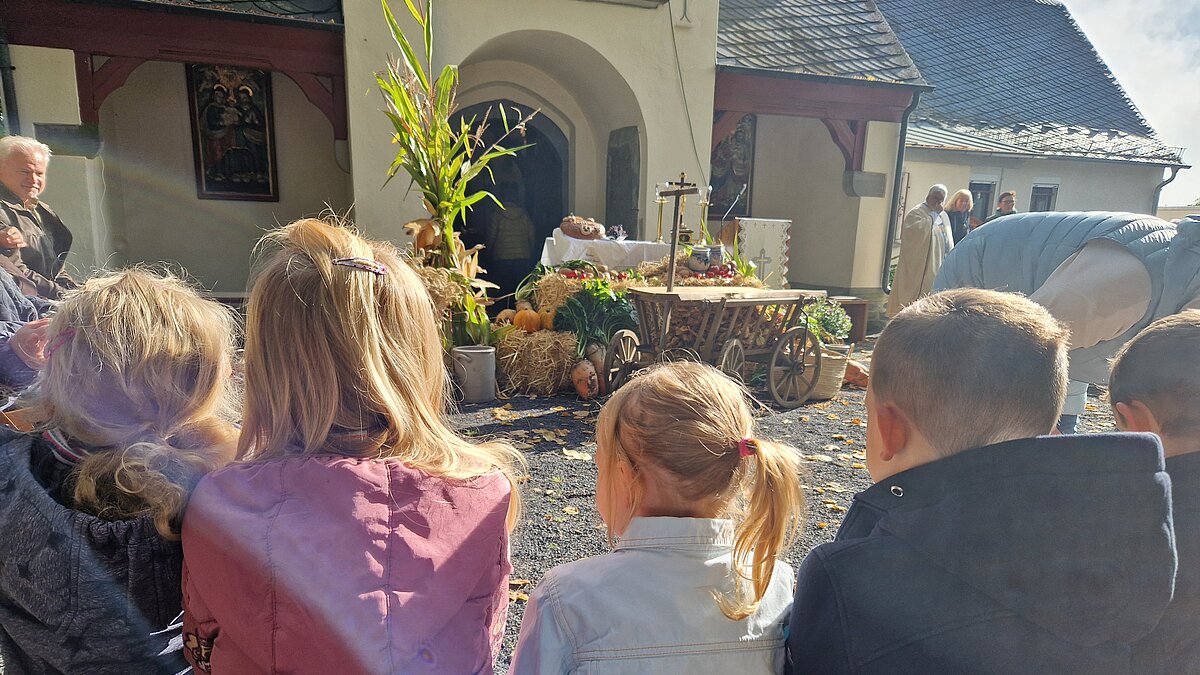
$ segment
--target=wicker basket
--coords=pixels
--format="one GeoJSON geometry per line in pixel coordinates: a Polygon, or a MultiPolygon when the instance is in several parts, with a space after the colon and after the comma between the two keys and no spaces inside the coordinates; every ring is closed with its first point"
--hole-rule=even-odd
{"type": "Polygon", "coordinates": [[[809,400],[828,400],[836,396],[841,389],[843,384],[848,362],[853,351],[854,345],[825,345],[822,350],[821,367],[817,382],[815,386],[808,396],[809,400]]]}

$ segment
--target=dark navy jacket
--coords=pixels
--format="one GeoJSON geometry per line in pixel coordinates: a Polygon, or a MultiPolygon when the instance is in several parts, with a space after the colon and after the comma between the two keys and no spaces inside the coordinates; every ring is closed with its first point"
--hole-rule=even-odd
{"type": "Polygon", "coordinates": [[[802,564],[790,628],[789,651],[794,673],[1130,673],[1132,643],[1151,632],[1171,598],[1176,565],[1168,478],[1157,438],[1145,433],[1026,438],[978,448],[892,476],[857,495],[835,542],[817,547],[802,564]]]}
{"type": "Polygon", "coordinates": [[[1176,576],[1174,597],[1160,623],[1150,635],[1135,645],[1135,672],[1153,674],[1193,675],[1200,674],[1200,451],[1166,459],[1166,468],[1172,480],[1173,515],[1179,564],[1176,576]]]}

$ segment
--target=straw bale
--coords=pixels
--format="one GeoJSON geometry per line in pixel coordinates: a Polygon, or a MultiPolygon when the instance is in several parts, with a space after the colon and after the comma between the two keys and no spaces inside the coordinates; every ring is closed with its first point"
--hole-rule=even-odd
{"type": "Polygon", "coordinates": [[[569,279],[557,273],[551,273],[544,276],[536,282],[534,294],[535,303],[538,310],[547,309],[556,310],[561,307],[566,300],[582,288],[582,279],[569,279]]]}
{"type": "Polygon", "coordinates": [[[552,394],[570,385],[570,372],[577,360],[577,337],[571,332],[539,331],[530,334],[520,330],[512,332],[503,339],[497,349],[497,362],[501,392],[508,394],[514,393],[545,395],[552,394]]]}

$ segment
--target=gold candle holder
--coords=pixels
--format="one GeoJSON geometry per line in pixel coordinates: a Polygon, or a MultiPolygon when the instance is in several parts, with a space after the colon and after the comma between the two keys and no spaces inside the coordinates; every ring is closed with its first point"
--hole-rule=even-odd
{"type": "Polygon", "coordinates": [[[668,200],[661,195],[661,187],[656,183],[655,190],[655,201],[658,205],[658,211],[657,232],[656,243],[664,243],[662,232],[664,212],[664,207],[668,200]]]}
{"type": "Polygon", "coordinates": [[[700,230],[704,239],[704,244],[709,244],[709,233],[707,229],[707,220],[712,190],[711,186],[708,186],[707,193],[702,187],[699,196],[699,202],[701,211],[700,224],[700,230]]]}

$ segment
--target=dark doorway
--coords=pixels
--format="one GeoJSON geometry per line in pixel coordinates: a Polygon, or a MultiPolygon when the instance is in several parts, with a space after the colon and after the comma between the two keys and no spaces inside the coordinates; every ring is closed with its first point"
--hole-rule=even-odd
{"type": "Polygon", "coordinates": [[[615,130],[610,133],[608,149],[607,168],[605,224],[610,228],[621,226],[629,236],[637,238],[639,234],[639,195],[641,159],[638,127],[631,126],[615,130]]]}
{"type": "MultiPolygon", "coordinates": [[[[514,134],[505,143],[506,147],[532,144],[512,157],[504,157],[491,161],[492,176],[485,172],[470,183],[468,194],[484,189],[495,195],[506,206],[502,210],[490,200],[481,201],[467,214],[463,237],[465,245],[483,244],[484,248],[480,255],[481,266],[488,271],[483,277],[501,287],[491,292],[492,297],[499,298],[510,294],[540,259],[544,241],[567,214],[567,193],[568,142],[562,131],[546,117],[539,115],[526,124],[524,135],[514,134]]],[[[504,133],[499,106],[503,105],[510,124],[529,108],[505,100],[496,100],[471,106],[459,111],[452,123],[457,129],[458,119],[475,119],[476,124],[488,121],[485,142],[490,144],[504,133]]],[[[511,306],[509,298],[500,301],[498,306],[511,306]]]]}

